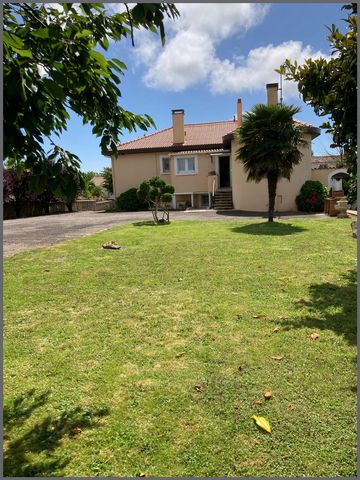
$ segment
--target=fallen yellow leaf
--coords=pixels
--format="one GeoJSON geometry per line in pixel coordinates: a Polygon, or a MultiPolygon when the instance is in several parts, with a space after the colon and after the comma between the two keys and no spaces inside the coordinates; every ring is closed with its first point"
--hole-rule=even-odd
{"type": "Polygon", "coordinates": [[[262,405],[262,401],[258,400],[254,400],[253,403],[254,404],[258,405],[262,405]]]}
{"type": "Polygon", "coordinates": [[[271,356],[272,359],[280,361],[281,360],[285,357],[283,356],[271,356]]]}
{"type": "Polygon", "coordinates": [[[186,352],[181,352],[175,355],[176,358],[180,358],[181,356],[185,355],[186,352]]]}
{"type": "Polygon", "coordinates": [[[257,315],[253,315],[254,320],[255,319],[262,318],[266,318],[267,315],[263,314],[255,314],[257,315]]]}
{"type": "Polygon", "coordinates": [[[263,393],[265,394],[264,395],[265,399],[269,400],[270,399],[272,398],[272,393],[271,391],[267,391],[263,393]]]}
{"type": "Polygon", "coordinates": [[[269,423],[268,420],[263,417],[259,417],[255,415],[254,415],[250,418],[254,419],[255,423],[262,429],[269,433],[271,433],[271,428],[269,423]]]}
{"type": "Polygon", "coordinates": [[[313,332],[310,336],[312,340],[316,340],[318,339],[320,335],[316,332],[313,332]]]}

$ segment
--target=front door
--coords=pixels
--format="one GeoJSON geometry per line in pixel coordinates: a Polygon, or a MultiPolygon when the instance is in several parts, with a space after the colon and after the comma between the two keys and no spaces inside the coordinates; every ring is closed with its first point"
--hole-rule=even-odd
{"type": "Polygon", "coordinates": [[[230,156],[222,156],[220,157],[219,158],[219,188],[228,188],[231,186],[230,181],[230,156]]]}

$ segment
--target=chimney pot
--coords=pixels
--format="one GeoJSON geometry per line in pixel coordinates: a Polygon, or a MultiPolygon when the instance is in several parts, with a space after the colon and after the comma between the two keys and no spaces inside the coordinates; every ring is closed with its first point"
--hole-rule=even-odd
{"type": "Polygon", "coordinates": [[[173,144],[183,144],[184,142],[185,133],[184,126],[184,110],[182,109],[173,109],[172,112],[173,135],[173,144]]]}
{"type": "Polygon", "coordinates": [[[278,100],[278,83],[271,83],[266,85],[267,95],[267,102],[268,106],[272,105],[276,105],[279,103],[278,100]]]}
{"type": "Polygon", "coordinates": [[[242,100],[239,98],[237,101],[237,124],[239,128],[242,124],[242,100]]]}

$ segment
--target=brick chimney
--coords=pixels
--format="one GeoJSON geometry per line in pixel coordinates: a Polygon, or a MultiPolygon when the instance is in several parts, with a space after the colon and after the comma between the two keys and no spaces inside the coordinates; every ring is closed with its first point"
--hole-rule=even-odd
{"type": "Polygon", "coordinates": [[[239,128],[242,124],[242,102],[240,98],[237,101],[237,124],[239,128]]]}
{"type": "Polygon", "coordinates": [[[278,83],[272,83],[266,85],[267,95],[267,103],[269,106],[272,105],[276,105],[279,103],[278,100],[278,83]]]}
{"type": "Polygon", "coordinates": [[[184,110],[182,109],[176,109],[172,111],[173,135],[173,144],[183,144],[185,135],[184,130],[184,110]]]}

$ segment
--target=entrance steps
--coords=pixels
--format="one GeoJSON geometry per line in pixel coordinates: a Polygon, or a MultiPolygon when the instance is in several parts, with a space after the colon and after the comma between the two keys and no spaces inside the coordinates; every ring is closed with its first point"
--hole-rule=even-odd
{"type": "Polygon", "coordinates": [[[215,192],[214,203],[214,209],[217,210],[229,210],[233,209],[232,191],[228,190],[224,191],[219,190],[215,192]]]}

